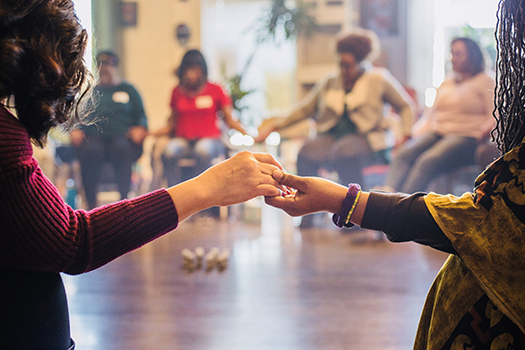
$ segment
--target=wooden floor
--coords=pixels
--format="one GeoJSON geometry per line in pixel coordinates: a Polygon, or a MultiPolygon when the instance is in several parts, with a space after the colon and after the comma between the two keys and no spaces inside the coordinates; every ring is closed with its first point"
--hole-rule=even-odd
{"type": "Polygon", "coordinates": [[[69,299],[72,331],[78,350],[141,350],[145,349],[218,350],[278,350],[341,349],[392,350],[411,349],[425,295],[446,255],[412,243],[394,244],[387,241],[374,241],[375,232],[357,230],[348,235],[333,227],[320,229],[298,230],[291,218],[269,207],[263,207],[261,224],[246,223],[242,220],[215,223],[183,222],[177,230],[138,250],[122,257],[96,271],[80,276],[64,276],[69,299]],[[207,252],[211,247],[226,248],[231,252],[228,268],[221,272],[215,269],[209,273],[202,269],[190,273],[182,269],[181,249],[188,248],[192,250],[201,245],[207,252]]]}

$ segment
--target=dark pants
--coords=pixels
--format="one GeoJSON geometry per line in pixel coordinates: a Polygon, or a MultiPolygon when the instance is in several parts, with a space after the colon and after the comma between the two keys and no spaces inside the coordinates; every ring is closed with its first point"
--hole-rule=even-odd
{"type": "Polygon", "coordinates": [[[409,141],[401,148],[392,162],[386,182],[386,185],[397,191],[408,193],[413,193],[419,191],[425,191],[429,183],[434,179],[445,173],[450,172],[468,164],[474,164],[474,154],[478,143],[476,139],[471,137],[455,136],[442,136],[431,133],[409,141]]]}
{"type": "Polygon", "coordinates": [[[77,157],[80,163],[82,181],[88,206],[93,209],[96,205],[97,187],[101,180],[101,175],[104,163],[108,162],[112,165],[115,175],[115,179],[118,186],[118,190],[122,199],[127,198],[131,183],[132,165],[142,155],[142,144],[138,145],[133,142],[124,136],[119,136],[112,139],[103,139],[97,136],[89,136],[87,140],[80,146],[76,150],[77,157]]]}
{"type": "Polygon", "coordinates": [[[374,155],[365,137],[358,134],[350,134],[337,139],[327,134],[321,134],[314,139],[306,142],[300,150],[298,155],[297,164],[298,175],[303,176],[318,176],[318,172],[320,168],[337,171],[341,183],[345,185],[351,183],[363,184],[363,177],[362,173],[367,161],[374,155]]]}
{"type": "Polygon", "coordinates": [[[15,271],[0,269],[0,349],[21,350],[60,350],[73,349],[74,344],[70,338],[70,332],[67,300],[62,280],[59,274],[46,272],[15,271]]]}

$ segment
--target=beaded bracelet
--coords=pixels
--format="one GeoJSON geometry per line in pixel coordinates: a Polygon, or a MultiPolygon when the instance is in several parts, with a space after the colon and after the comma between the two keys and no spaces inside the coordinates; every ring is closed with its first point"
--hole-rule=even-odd
{"type": "Polygon", "coordinates": [[[360,196],[362,191],[360,185],[356,184],[350,184],[346,195],[343,201],[342,208],[340,214],[333,214],[332,219],[335,225],[341,228],[344,226],[348,228],[354,226],[354,224],[350,222],[350,218],[356,207],[360,196]]]}

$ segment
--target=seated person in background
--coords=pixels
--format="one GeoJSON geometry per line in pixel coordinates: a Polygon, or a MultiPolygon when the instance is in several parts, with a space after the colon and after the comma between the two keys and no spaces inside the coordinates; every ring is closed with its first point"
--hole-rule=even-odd
{"type": "MultiPolygon", "coordinates": [[[[412,100],[398,81],[385,68],[371,68],[367,58],[376,51],[378,40],[373,32],[362,30],[358,30],[337,40],[337,51],[340,71],[329,75],[317,83],[298,108],[283,121],[277,124],[261,126],[256,141],[262,142],[272,131],[277,131],[307,118],[313,118],[316,123],[317,135],[314,139],[306,141],[299,152],[297,162],[297,173],[302,176],[317,176],[320,168],[325,168],[337,171],[341,183],[362,182],[362,171],[366,159],[375,158],[384,163],[388,163],[388,151],[397,143],[391,126],[384,113],[384,104],[389,103],[401,117],[404,138],[409,138],[415,111],[412,100]]],[[[308,227],[312,217],[304,217],[300,227],[308,227]]]]}
{"type": "Polygon", "coordinates": [[[165,127],[152,133],[153,136],[168,135],[170,139],[164,149],[162,155],[163,170],[169,187],[183,181],[178,161],[183,158],[191,157],[196,160],[195,175],[207,169],[211,164],[212,159],[216,158],[225,153],[225,147],[221,138],[222,132],[218,124],[218,112],[222,113],[224,122],[228,127],[245,134],[246,132],[240,122],[232,118],[232,105],[230,97],[221,86],[208,81],[207,65],[203,56],[198,50],[190,50],[184,55],[177,73],[180,80],[178,85],[173,90],[170,104],[171,114],[165,127]]]}
{"type": "Polygon", "coordinates": [[[147,121],[140,95],[132,85],[121,80],[118,71],[119,59],[113,52],[100,52],[97,56],[97,65],[99,72],[99,81],[95,88],[96,106],[93,114],[96,125],[83,126],[71,131],[71,141],[76,150],[76,154],[81,165],[81,176],[88,207],[93,209],[97,204],[97,189],[104,163],[109,162],[113,167],[121,199],[127,198],[131,183],[132,165],[141,156],[143,148],[143,141],[147,134],[147,121]]]}
{"type": "Polygon", "coordinates": [[[451,42],[451,60],[453,72],[438,88],[434,104],[423,116],[414,127],[414,133],[419,135],[403,145],[394,158],[385,183],[385,190],[409,193],[425,190],[429,183],[438,176],[456,169],[466,164],[474,163],[476,147],[489,137],[490,131],[495,126],[495,120],[492,114],[494,107],[494,93],[495,83],[493,75],[485,71],[485,62],[483,53],[475,42],[467,38],[457,38],[451,42]]]}
{"type": "Polygon", "coordinates": [[[425,301],[415,339],[414,350],[491,349],[525,349],[525,195],[523,184],[525,172],[525,91],[521,83],[525,78],[525,40],[525,8],[522,0],[500,0],[497,17],[498,69],[495,104],[496,126],[492,135],[502,156],[488,167],[476,180],[474,190],[461,196],[418,193],[412,194],[397,193],[363,192],[356,183],[345,187],[325,179],[310,177],[303,178],[275,170],[272,176],[283,185],[295,189],[277,197],[267,197],[266,202],[294,216],[320,211],[333,212],[333,221],[338,227],[358,225],[365,228],[384,231],[392,242],[413,241],[449,253],[449,257],[436,277],[425,301]]]}
{"type": "MultiPolygon", "coordinates": [[[[76,16],[72,0],[48,1],[34,0],[0,2],[0,203],[0,350],[71,350],[76,347],[70,336],[69,318],[66,293],[60,273],[78,274],[94,270],[123,255],[175,229],[180,222],[194,213],[212,206],[237,204],[258,196],[278,196],[283,188],[270,176],[274,170],[282,167],[269,155],[240,152],[233,157],[211,168],[194,179],[167,189],[162,189],[131,199],[127,199],[92,210],[75,210],[68,206],[33,158],[31,142],[43,148],[50,128],[64,124],[68,127],[84,118],[84,106],[91,96],[92,76],[83,60],[89,37],[76,16]],[[15,117],[6,107],[15,108],[15,117]]],[[[100,344],[97,348],[107,349],[109,345],[100,344]]]]}

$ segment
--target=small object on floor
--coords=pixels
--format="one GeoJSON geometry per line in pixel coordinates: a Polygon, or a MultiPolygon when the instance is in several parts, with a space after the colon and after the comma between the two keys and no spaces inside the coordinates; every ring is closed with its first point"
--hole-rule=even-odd
{"type": "Polygon", "coordinates": [[[206,270],[209,271],[213,270],[217,264],[217,259],[218,253],[215,251],[210,250],[206,255],[205,258],[206,266],[206,270]]]}
{"type": "Polygon", "coordinates": [[[218,255],[217,260],[217,266],[220,271],[221,271],[227,268],[229,257],[229,251],[226,249],[225,249],[218,255]]]}
{"type": "Polygon", "coordinates": [[[195,268],[195,254],[188,249],[184,248],[181,253],[183,261],[183,268],[188,270],[191,271],[195,268]]]}
{"type": "Polygon", "coordinates": [[[197,247],[195,250],[196,262],[196,268],[199,269],[202,267],[203,259],[205,254],[205,250],[201,247],[197,247]]]}

